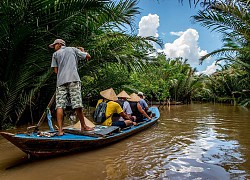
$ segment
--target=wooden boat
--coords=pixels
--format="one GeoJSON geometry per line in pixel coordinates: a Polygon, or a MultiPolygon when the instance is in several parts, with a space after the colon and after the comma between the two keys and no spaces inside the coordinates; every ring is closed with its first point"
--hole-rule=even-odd
{"type": "Polygon", "coordinates": [[[115,126],[96,126],[95,131],[88,131],[82,132],[78,129],[71,127],[64,129],[66,135],[60,136],[49,136],[52,135],[50,132],[37,133],[26,134],[28,133],[22,133],[14,134],[6,132],[0,132],[1,135],[24,152],[30,156],[40,157],[49,156],[61,155],[62,154],[82,151],[93,148],[102,147],[106,145],[120,140],[132,135],[149,127],[156,123],[160,115],[159,111],[157,107],[150,107],[150,109],[155,116],[150,120],[147,119],[136,126],[132,126],[121,130],[115,126]]]}

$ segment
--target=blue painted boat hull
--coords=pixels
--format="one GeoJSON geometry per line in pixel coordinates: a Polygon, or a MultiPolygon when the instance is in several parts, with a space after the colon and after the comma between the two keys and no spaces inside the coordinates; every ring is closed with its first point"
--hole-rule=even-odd
{"type": "Polygon", "coordinates": [[[155,115],[151,120],[147,120],[143,122],[136,126],[131,126],[131,128],[124,129],[118,132],[115,132],[110,135],[103,137],[100,136],[98,137],[83,135],[78,135],[69,133],[65,133],[65,135],[61,136],[45,137],[41,137],[37,136],[37,133],[27,134],[23,133],[17,134],[13,134],[5,132],[0,132],[1,135],[23,151],[29,155],[38,157],[51,156],[59,155],[67,153],[77,152],[104,146],[118,141],[141,131],[154,125],[158,120],[160,116],[159,111],[157,107],[150,107],[150,109],[155,115]]]}

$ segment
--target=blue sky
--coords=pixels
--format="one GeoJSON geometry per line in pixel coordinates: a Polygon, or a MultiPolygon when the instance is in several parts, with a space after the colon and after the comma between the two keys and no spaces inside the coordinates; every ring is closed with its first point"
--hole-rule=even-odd
{"type": "Polygon", "coordinates": [[[207,74],[211,74],[215,69],[214,59],[209,59],[205,61],[202,65],[198,65],[199,61],[198,60],[199,56],[203,55],[208,52],[218,49],[222,46],[221,38],[221,34],[212,31],[191,20],[191,16],[196,14],[198,7],[195,8],[193,3],[191,9],[187,0],[182,4],[177,1],[179,0],[140,0],[139,5],[141,14],[137,16],[136,20],[136,24],[138,27],[138,34],[142,36],[146,36],[151,35],[160,37],[165,45],[165,47],[163,50],[168,57],[173,57],[182,56],[189,59],[189,63],[199,71],[207,74]]]}

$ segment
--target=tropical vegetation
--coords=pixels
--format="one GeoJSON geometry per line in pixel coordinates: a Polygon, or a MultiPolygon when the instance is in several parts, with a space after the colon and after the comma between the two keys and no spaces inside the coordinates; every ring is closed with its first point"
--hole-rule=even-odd
{"type": "MultiPolygon", "coordinates": [[[[249,104],[249,69],[249,11],[249,4],[245,1],[228,1],[224,2],[214,1],[205,5],[206,9],[193,18],[209,29],[213,27],[223,33],[225,45],[219,50],[210,53],[204,57],[219,55],[218,61],[226,59],[229,63],[219,71],[210,76],[197,75],[195,70],[183,58],[169,59],[163,54],[157,53],[152,44],[154,42],[161,46],[161,40],[153,37],[139,37],[135,32],[134,18],[139,13],[138,0],[122,0],[118,1],[98,0],[24,0],[17,1],[11,0],[1,0],[0,5],[0,15],[1,19],[0,28],[0,129],[6,128],[10,125],[15,125],[19,123],[33,123],[38,120],[46,107],[55,90],[56,77],[50,67],[52,51],[47,46],[57,38],[63,38],[68,46],[83,46],[85,50],[91,54],[92,60],[88,62],[79,62],[79,73],[82,79],[84,101],[95,101],[100,91],[112,87],[118,92],[123,89],[130,93],[139,91],[143,91],[147,96],[148,100],[164,101],[168,99],[189,103],[193,100],[206,101],[227,101],[234,100],[245,105],[249,104]]],[[[196,4],[201,1],[194,1],[196,4]]]]}
{"type": "Polygon", "coordinates": [[[128,29],[133,30],[133,19],[135,15],[139,13],[136,0],[130,0],[115,2],[104,0],[35,0],[31,1],[27,0],[15,1],[4,0],[0,2],[0,14],[1,18],[0,31],[0,99],[0,128],[9,123],[14,124],[25,118],[30,120],[37,119],[45,107],[55,90],[55,78],[50,67],[51,57],[53,51],[47,47],[55,38],[63,38],[66,42],[68,46],[83,46],[92,56],[93,61],[86,64],[86,66],[80,66],[80,76],[89,76],[96,80],[102,71],[101,69],[107,67],[109,63],[115,62],[121,64],[125,64],[129,70],[141,68],[150,58],[147,56],[152,50],[149,40],[157,42],[157,39],[152,37],[144,38],[128,33],[128,29]]]}
{"type": "Polygon", "coordinates": [[[239,103],[243,105],[250,105],[250,30],[249,32],[250,24],[250,18],[249,10],[250,4],[248,0],[231,0],[227,1],[214,1],[211,3],[205,3],[205,10],[199,11],[197,15],[193,16],[196,22],[199,22],[203,26],[219,32],[224,36],[222,40],[224,43],[223,47],[210,53],[209,53],[201,58],[202,61],[207,58],[213,56],[217,56],[217,62],[224,61],[225,66],[222,67],[221,71],[218,72],[209,77],[208,78],[207,88],[210,90],[212,96],[218,99],[227,101],[233,99],[235,103],[239,103]]]}

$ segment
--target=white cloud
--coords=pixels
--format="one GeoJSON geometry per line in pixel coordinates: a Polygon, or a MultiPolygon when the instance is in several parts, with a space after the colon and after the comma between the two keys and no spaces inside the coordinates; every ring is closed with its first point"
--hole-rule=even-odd
{"type": "Polygon", "coordinates": [[[203,74],[210,75],[215,72],[217,71],[215,70],[219,68],[218,64],[217,66],[216,63],[217,62],[213,62],[210,66],[207,66],[205,70],[197,73],[198,74],[203,74]]]}
{"type": "Polygon", "coordinates": [[[183,35],[183,32],[181,31],[179,32],[170,32],[171,36],[172,35],[180,36],[183,35]]]}
{"type": "Polygon", "coordinates": [[[159,21],[159,16],[156,14],[149,14],[148,16],[144,16],[142,17],[140,22],[139,23],[139,31],[138,36],[146,37],[148,36],[152,36],[156,37],[160,36],[158,34],[158,28],[160,24],[159,21]]]}
{"type": "MultiPolygon", "coordinates": [[[[198,39],[199,41],[199,33],[194,29],[189,28],[185,31],[174,32],[170,32],[170,34],[178,37],[171,43],[166,43],[163,50],[158,50],[159,52],[163,51],[166,55],[167,58],[177,58],[181,57],[184,59],[188,59],[188,63],[193,67],[198,67],[199,63],[199,58],[202,56],[207,54],[207,50],[202,50],[199,46],[198,39]]],[[[159,20],[159,16],[156,14],[148,14],[148,16],[144,16],[142,17],[140,22],[139,23],[139,29],[138,36],[146,37],[149,36],[159,37],[158,31],[158,29],[160,25],[159,20]]],[[[154,45],[156,49],[156,45],[153,42],[153,47],[154,45]]],[[[163,35],[164,37],[164,33],[162,33],[163,35]]]]}
{"type": "Polygon", "coordinates": [[[188,59],[188,62],[191,66],[196,67],[199,63],[199,58],[203,55],[207,54],[207,51],[205,50],[201,50],[201,49],[198,45],[199,36],[198,32],[194,29],[191,29],[191,28],[183,32],[182,31],[178,32],[172,32],[169,34],[179,36],[173,43],[166,43],[164,46],[164,52],[168,58],[176,58],[181,57],[184,59],[188,59]]]}

